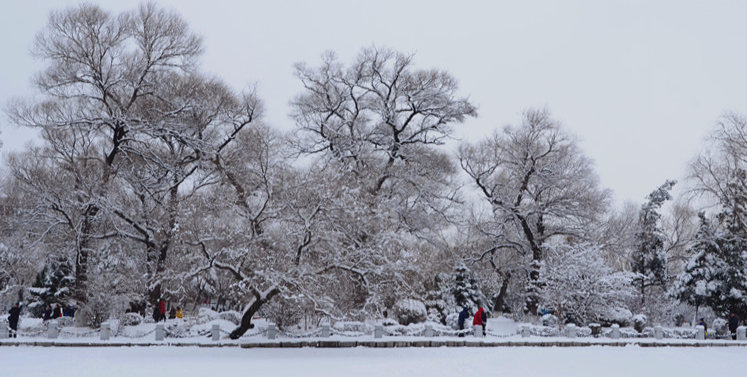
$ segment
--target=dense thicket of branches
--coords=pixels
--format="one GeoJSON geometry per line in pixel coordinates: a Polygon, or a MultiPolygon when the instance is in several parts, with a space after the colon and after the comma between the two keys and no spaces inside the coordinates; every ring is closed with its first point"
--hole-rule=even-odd
{"type": "Polygon", "coordinates": [[[677,300],[721,314],[735,310],[745,317],[745,269],[747,124],[739,115],[727,115],[712,139],[711,149],[693,162],[690,192],[709,199],[715,210],[703,215],[699,232],[694,220],[695,209],[680,201],[667,213],[670,183],[655,191],[645,205],[629,204],[616,211],[576,138],[545,110],[528,109],[518,123],[502,128],[482,141],[461,144],[456,156],[442,146],[477,113],[475,105],[459,93],[457,79],[442,69],[418,69],[412,55],[377,47],[364,48],[350,64],[341,63],[332,52],[323,55],[320,65],[297,63],[294,71],[303,88],[291,102],[294,131],[286,134],[263,122],[261,100],[253,88],[241,93],[197,68],[203,44],[179,15],[148,3],[131,12],[112,14],[92,4],[54,12],[34,43],[33,53],[47,65],[34,79],[37,96],[8,103],[5,110],[13,124],[40,129],[39,145],[8,155],[2,183],[2,243],[0,247],[0,302],[6,306],[12,301],[73,303],[87,312],[93,323],[124,312],[126,305],[164,299],[191,309],[206,302],[244,311],[241,323],[230,336],[240,338],[258,312],[284,326],[306,321],[378,318],[408,308],[426,308],[422,316],[398,315],[448,323],[461,305],[483,306],[491,313],[509,312],[532,319],[540,312],[554,312],[562,321],[624,323],[640,311],[658,322],[674,319],[677,300]],[[645,287],[654,284],[671,294],[646,297],[646,307],[640,306],[645,287]],[[637,277],[641,296],[632,288],[637,277]]]}

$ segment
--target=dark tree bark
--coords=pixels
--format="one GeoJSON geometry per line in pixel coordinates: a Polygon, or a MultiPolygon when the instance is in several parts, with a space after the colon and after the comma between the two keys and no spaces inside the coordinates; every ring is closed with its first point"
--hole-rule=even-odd
{"type": "Polygon", "coordinates": [[[271,300],[274,296],[280,292],[279,288],[274,288],[267,292],[262,293],[255,289],[253,292],[255,299],[249,307],[244,312],[240,325],[230,333],[229,337],[232,339],[238,339],[245,334],[244,333],[255,326],[251,322],[253,316],[261,307],[263,305],[271,300]]]}

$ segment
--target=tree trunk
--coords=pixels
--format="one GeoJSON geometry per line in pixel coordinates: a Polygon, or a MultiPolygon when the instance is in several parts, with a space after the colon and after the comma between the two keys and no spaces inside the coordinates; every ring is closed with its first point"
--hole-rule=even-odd
{"type": "Polygon", "coordinates": [[[258,291],[254,290],[255,299],[249,307],[247,308],[242,317],[240,325],[230,333],[229,337],[232,339],[238,339],[245,334],[244,333],[255,326],[251,322],[253,316],[258,310],[274,296],[280,292],[279,288],[274,288],[263,294],[258,291]]]}
{"type": "Polygon", "coordinates": [[[503,308],[505,304],[505,299],[511,275],[512,274],[508,273],[504,277],[503,281],[498,294],[495,298],[493,305],[493,312],[503,312],[503,308]]]}

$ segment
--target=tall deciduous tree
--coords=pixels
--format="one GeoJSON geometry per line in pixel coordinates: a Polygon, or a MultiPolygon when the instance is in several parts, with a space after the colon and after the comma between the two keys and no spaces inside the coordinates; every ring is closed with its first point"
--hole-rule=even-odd
{"type": "Polygon", "coordinates": [[[545,245],[551,238],[561,236],[583,238],[605,212],[609,202],[609,191],[601,189],[591,160],[584,155],[573,136],[562,129],[559,122],[551,118],[549,112],[542,110],[527,110],[519,126],[506,126],[502,133],[497,132],[487,139],[475,144],[464,144],[460,147],[459,156],[462,168],[469,176],[491,208],[492,214],[489,227],[494,228],[492,244],[488,249],[480,252],[481,257],[508,250],[516,252],[526,258],[526,303],[525,312],[533,315],[537,313],[542,288],[540,276],[542,262],[545,258],[545,245]]]}
{"type": "Polygon", "coordinates": [[[296,74],[306,89],[291,102],[296,126],[294,145],[300,153],[314,157],[318,168],[326,174],[328,198],[320,210],[324,215],[314,219],[316,229],[324,230],[314,235],[318,241],[308,250],[321,255],[322,269],[329,277],[342,278],[351,282],[359,310],[380,312],[395,301],[399,292],[412,292],[414,269],[398,260],[418,260],[421,240],[439,244],[443,238],[439,234],[445,228],[458,200],[457,168],[445,153],[436,148],[453,135],[453,126],[476,114],[476,109],[467,99],[457,96],[457,80],[446,71],[416,69],[412,56],[385,49],[364,48],[350,66],[343,66],[332,53],[324,54],[321,66],[296,65],[296,74]]]}
{"type": "Polygon", "coordinates": [[[33,52],[48,65],[34,80],[41,95],[37,100],[11,102],[7,112],[16,124],[40,129],[47,145],[45,155],[64,179],[58,182],[69,194],[52,197],[40,195],[48,210],[63,219],[55,224],[68,224],[75,253],[75,299],[84,304],[89,296],[88,285],[92,255],[112,249],[105,240],[115,237],[126,238],[142,249],[149,293],[155,298],[160,295],[167,272],[167,260],[177,242],[183,200],[210,183],[210,166],[204,160],[234,140],[237,133],[254,120],[259,104],[254,93],[236,94],[220,81],[202,76],[194,68],[202,49],[201,38],[190,31],[186,22],[177,14],[147,2],[134,11],[113,15],[94,5],[87,4],[52,13],[45,29],[37,36],[33,52]]]}

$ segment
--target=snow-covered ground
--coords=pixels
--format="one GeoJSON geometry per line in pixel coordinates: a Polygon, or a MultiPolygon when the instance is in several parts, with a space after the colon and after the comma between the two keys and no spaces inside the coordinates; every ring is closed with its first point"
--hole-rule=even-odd
{"type": "Polygon", "coordinates": [[[503,376],[541,376],[545,377],[586,376],[622,377],[637,376],[738,376],[744,374],[744,358],[747,353],[747,348],[739,347],[677,348],[608,347],[536,348],[532,347],[458,348],[426,348],[382,349],[370,348],[324,349],[309,348],[297,349],[257,349],[178,347],[113,347],[89,348],[8,346],[0,348],[0,368],[3,376],[25,377],[80,376],[130,377],[135,376],[314,376],[337,377],[388,376],[503,376]]]}
{"type": "MultiPolygon", "coordinates": [[[[61,338],[47,341],[44,332],[32,336],[33,329],[42,328],[41,320],[25,319],[26,337],[0,340],[0,376],[28,377],[57,375],[122,377],[141,376],[225,376],[229,375],[354,377],[369,376],[500,376],[504,377],[517,376],[605,376],[735,376],[743,374],[743,360],[747,353],[747,344],[725,340],[708,341],[712,345],[743,345],[743,347],[640,347],[633,342],[665,344],[675,342],[681,345],[696,345],[696,339],[627,339],[630,345],[621,347],[603,346],[569,347],[483,347],[380,348],[364,347],[342,348],[239,348],[241,344],[269,342],[261,330],[268,322],[258,319],[257,327],[241,340],[226,339],[225,332],[235,327],[233,323],[224,319],[211,317],[184,328],[185,337],[154,341],[154,323],[145,323],[113,329],[118,334],[108,341],[101,341],[96,330],[66,327],[61,338]],[[216,343],[205,333],[215,323],[224,331],[221,341],[216,343]],[[135,344],[140,346],[92,347],[69,347],[88,343],[135,344]],[[50,347],[24,345],[34,343],[54,345],[50,347]],[[225,347],[197,347],[219,344],[225,347]]],[[[487,338],[444,336],[433,338],[504,344],[511,341],[535,343],[569,340],[563,337],[539,337],[522,338],[517,332],[519,324],[506,318],[489,320],[487,338]]],[[[337,333],[327,340],[374,341],[372,334],[337,333]]],[[[383,340],[426,340],[424,336],[385,336],[383,340]]],[[[606,342],[610,338],[575,338],[580,342],[606,342]]],[[[274,342],[292,342],[300,339],[281,335],[274,342]]],[[[172,323],[179,328],[186,320],[172,323]]]]}

